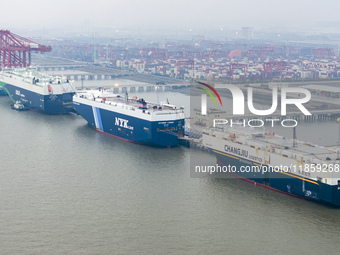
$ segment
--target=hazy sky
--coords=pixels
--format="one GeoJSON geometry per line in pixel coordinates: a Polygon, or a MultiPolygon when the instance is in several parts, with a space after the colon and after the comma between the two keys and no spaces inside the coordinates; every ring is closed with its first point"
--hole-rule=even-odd
{"type": "Polygon", "coordinates": [[[108,1],[102,0],[52,0],[48,1],[34,0],[0,0],[1,8],[0,22],[2,28],[27,28],[31,29],[40,28],[84,28],[87,23],[90,27],[127,28],[159,28],[170,29],[201,28],[199,27],[218,29],[220,25],[224,28],[239,28],[243,26],[251,26],[255,28],[289,27],[304,27],[311,28],[321,26],[337,26],[340,21],[339,8],[340,10],[340,0],[252,0],[201,0],[112,0],[108,1]]]}

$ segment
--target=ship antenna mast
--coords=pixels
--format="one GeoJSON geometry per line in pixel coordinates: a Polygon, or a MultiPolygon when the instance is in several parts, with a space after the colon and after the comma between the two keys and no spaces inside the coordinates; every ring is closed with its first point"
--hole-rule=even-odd
{"type": "Polygon", "coordinates": [[[297,140],[296,131],[296,127],[294,127],[293,130],[293,146],[294,148],[297,147],[297,140]]]}

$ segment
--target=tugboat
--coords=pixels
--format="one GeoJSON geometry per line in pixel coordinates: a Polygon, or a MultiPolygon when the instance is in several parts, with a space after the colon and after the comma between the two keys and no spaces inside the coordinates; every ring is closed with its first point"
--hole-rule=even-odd
{"type": "Polygon", "coordinates": [[[13,105],[12,103],[11,108],[18,111],[22,111],[29,110],[29,108],[24,106],[24,104],[19,100],[17,100],[13,105]]]}

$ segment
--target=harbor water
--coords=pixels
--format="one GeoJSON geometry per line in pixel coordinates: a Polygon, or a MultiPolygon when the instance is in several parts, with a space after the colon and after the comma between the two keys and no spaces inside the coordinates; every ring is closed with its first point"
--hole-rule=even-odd
{"type": "MultiPolygon", "coordinates": [[[[189,164],[192,157],[215,164],[215,158],[207,153],[182,147],[161,149],[129,143],[94,131],[82,117],[74,115],[47,115],[31,111],[18,112],[11,109],[9,97],[0,97],[0,116],[1,120],[0,145],[1,150],[0,171],[0,254],[193,254],[339,254],[340,210],[320,204],[282,194],[236,179],[190,178],[189,164]]],[[[333,123],[302,123],[299,127],[299,140],[310,139],[314,142],[322,141],[323,145],[335,145],[337,140],[337,126],[333,123]],[[322,129],[323,136],[315,136],[322,129]]],[[[144,93],[144,98],[151,101],[169,99],[171,104],[188,106],[188,96],[172,92],[144,93]]]]}

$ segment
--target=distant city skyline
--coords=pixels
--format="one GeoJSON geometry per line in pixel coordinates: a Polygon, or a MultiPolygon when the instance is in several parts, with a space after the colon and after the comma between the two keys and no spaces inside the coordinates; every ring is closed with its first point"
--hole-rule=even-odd
{"type": "Polygon", "coordinates": [[[221,31],[237,29],[244,27],[252,27],[256,30],[299,31],[311,32],[315,31],[336,32],[339,25],[340,17],[338,13],[340,2],[333,0],[320,1],[314,0],[301,0],[297,1],[291,0],[276,0],[272,1],[262,0],[253,1],[249,0],[229,1],[214,0],[203,2],[188,0],[157,1],[153,0],[116,0],[108,1],[100,0],[78,1],[54,0],[46,2],[39,0],[24,1],[20,0],[16,1],[1,0],[2,14],[0,15],[1,29],[43,30],[53,34],[51,30],[68,32],[72,32],[76,30],[84,32],[91,32],[99,28],[107,28],[118,33],[120,29],[151,31],[166,33],[166,31],[185,31],[195,33],[201,33],[205,31],[221,31]]]}

